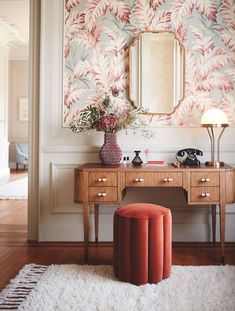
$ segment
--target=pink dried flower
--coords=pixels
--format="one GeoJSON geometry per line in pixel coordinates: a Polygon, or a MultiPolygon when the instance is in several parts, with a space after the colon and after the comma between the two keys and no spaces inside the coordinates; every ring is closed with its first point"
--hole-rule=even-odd
{"type": "Polygon", "coordinates": [[[105,96],[105,98],[101,98],[94,104],[87,106],[80,111],[78,116],[72,121],[71,120],[70,126],[73,131],[77,133],[85,131],[90,129],[94,129],[98,131],[103,131],[107,133],[114,133],[120,130],[125,129],[129,127],[134,129],[138,127],[145,126],[144,121],[139,113],[139,112],[144,113],[141,109],[127,108],[127,106],[121,107],[116,104],[111,104],[109,96],[105,96]]]}

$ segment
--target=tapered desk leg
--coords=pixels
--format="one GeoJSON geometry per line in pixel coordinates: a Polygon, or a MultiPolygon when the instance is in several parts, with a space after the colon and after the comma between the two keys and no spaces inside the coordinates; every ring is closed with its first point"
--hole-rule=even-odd
{"type": "Polygon", "coordinates": [[[87,203],[83,203],[83,215],[84,233],[84,262],[87,263],[88,263],[88,252],[89,234],[89,204],[87,203]]]}
{"type": "Polygon", "coordinates": [[[226,204],[222,203],[219,205],[220,217],[220,237],[221,253],[221,260],[224,264],[224,254],[225,238],[225,205],[226,204]]]}
{"type": "Polygon", "coordinates": [[[95,204],[94,206],[94,210],[95,224],[95,243],[98,243],[99,226],[99,204],[95,204]]]}
{"type": "Polygon", "coordinates": [[[212,230],[213,244],[215,244],[216,240],[216,206],[214,203],[211,207],[212,215],[212,230]]]}

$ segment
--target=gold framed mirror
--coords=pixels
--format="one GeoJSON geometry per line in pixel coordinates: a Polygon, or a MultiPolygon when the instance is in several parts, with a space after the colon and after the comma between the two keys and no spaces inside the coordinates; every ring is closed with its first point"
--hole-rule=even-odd
{"type": "Polygon", "coordinates": [[[172,32],[160,31],[162,32],[142,32],[134,41],[129,50],[130,71],[129,96],[131,100],[136,108],[140,107],[148,110],[148,113],[153,114],[171,114],[175,108],[182,100],[184,96],[184,70],[185,64],[183,47],[172,32]]]}

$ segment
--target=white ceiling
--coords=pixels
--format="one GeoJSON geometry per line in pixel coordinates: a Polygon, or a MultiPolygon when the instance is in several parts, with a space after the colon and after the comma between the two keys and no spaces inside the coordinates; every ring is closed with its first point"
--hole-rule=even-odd
{"type": "Polygon", "coordinates": [[[28,46],[29,40],[29,0],[0,0],[0,45],[8,46],[12,48],[23,47],[28,46]]]}

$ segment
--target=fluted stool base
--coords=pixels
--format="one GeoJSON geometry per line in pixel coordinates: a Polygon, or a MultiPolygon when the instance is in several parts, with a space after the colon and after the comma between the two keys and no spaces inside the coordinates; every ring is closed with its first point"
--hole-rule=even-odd
{"type": "Polygon", "coordinates": [[[113,263],[115,276],[122,281],[129,282],[138,285],[149,283],[157,283],[163,279],[169,277],[171,269],[172,257],[172,222],[171,213],[168,208],[163,207],[152,204],[142,203],[135,203],[126,205],[117,209],[114,215],[114,259],[113,263]]]}

